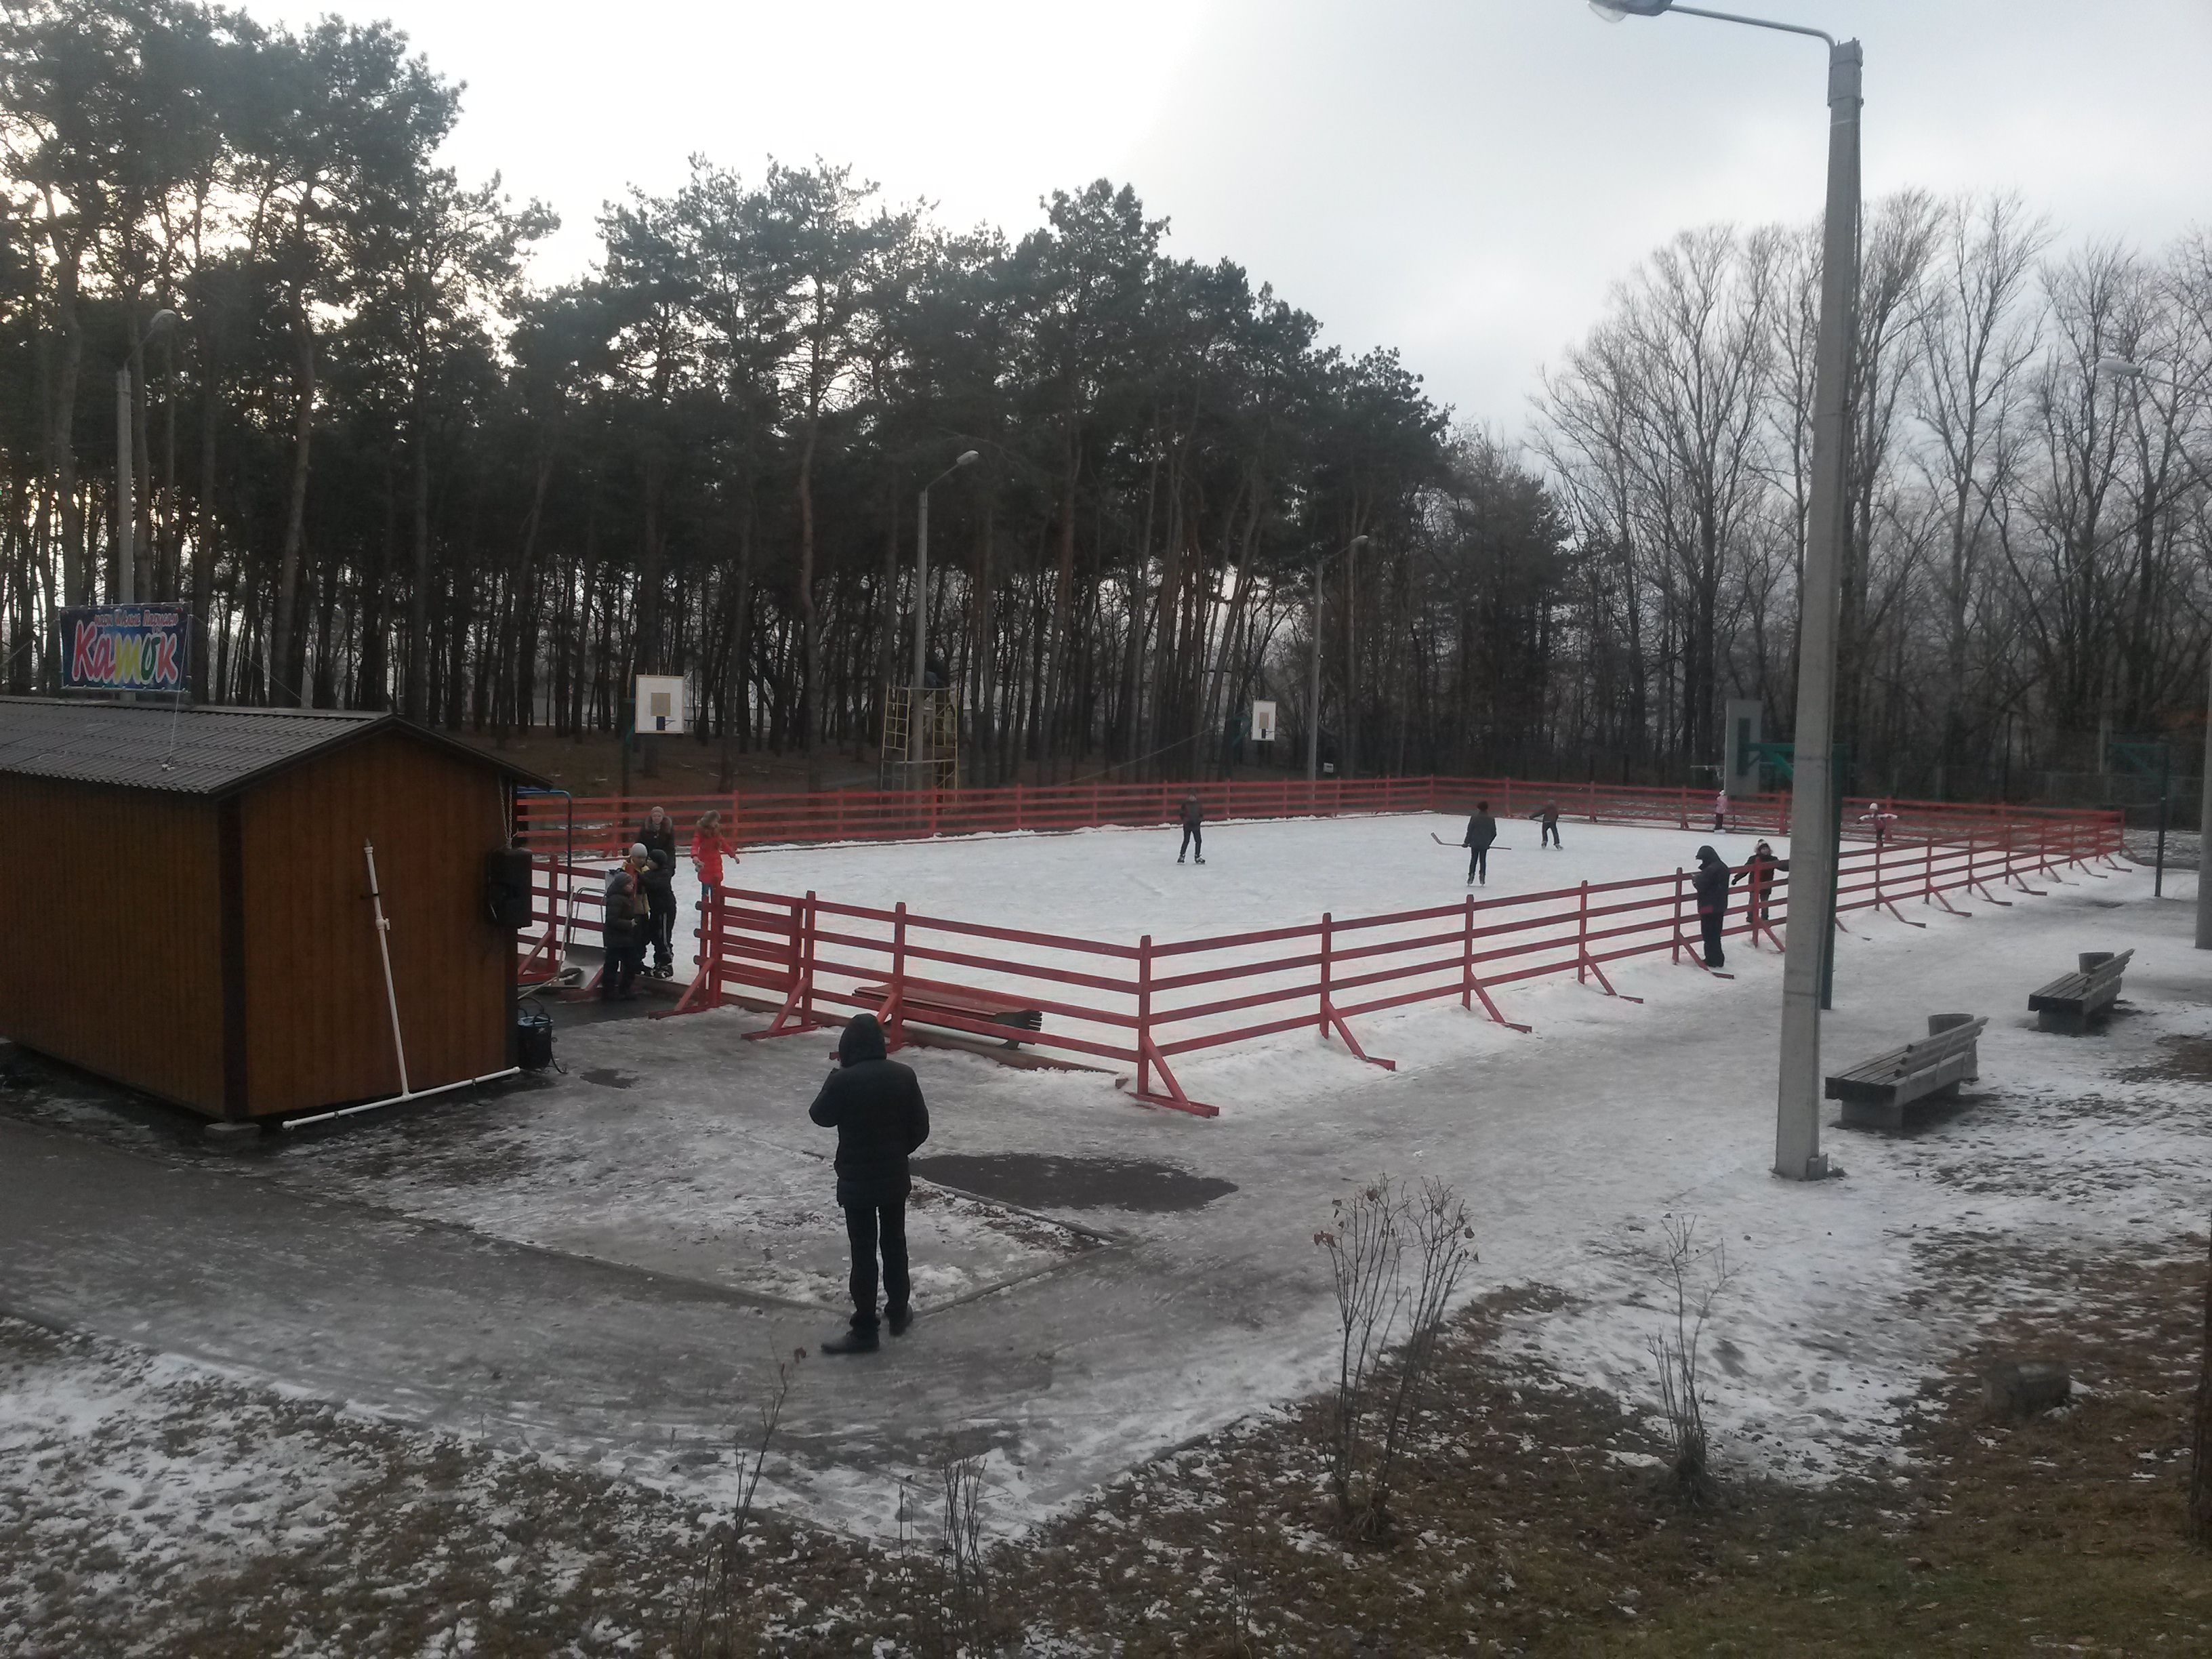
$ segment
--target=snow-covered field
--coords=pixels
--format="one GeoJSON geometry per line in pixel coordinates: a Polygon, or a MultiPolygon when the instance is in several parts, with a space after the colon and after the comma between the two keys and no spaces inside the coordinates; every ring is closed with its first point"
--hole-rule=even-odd
{"type": "MultiPolygon", "coordinates": [[[[924,1321],[883,1366],[920,1392],[869,1411],[872,1432],[988,1431],[995,1504],[1009,1521],[1049,1514],[1146,1455],[1318,1385],[1330,1369],[1335,1316],[1314,1235],[1334,1197],[1378,1172],[1449,1181],[1474,1210],[1482,1262],[1468,1293],[1536,1283],[1567,1292],[1554,1310],[1517,1316],[1510,1339],[1522,1354],[1647,1413],[1654,1393],[1648,1341],[1673,1319],[1653,1255],[1667,1218],[1696,1217],[1699,1241],[1725,1247],[1729,1276],[1709,1325],[1709,1420],[1720,1457],[1762,1473],[1813,1481],[1894,1454],[1902,1402],[1988,1318],[2063,1290],[2009,1272],[2008,1252],[2024,1246],[2090,1261],[2118,1245],[2179,1248],[2211,1200],[2212,1066],[2206,962],[2190,945],[2195,877],[2170,873],[2162,902],[2134,871],[2073,873],[2012,904],[1856,919],[1840,948],[1825,1054],[1841,1066],[1911,1038],[1936,1012],[1988,1014],[1978,1086],[1901,1136],[1823,1132],[1844,1178],[1805,1186],[1771,1176],[1780,958],[1732,944],[1729,981],[1654,957],[1621,965],[1615,981],[1639,1006],[1561,978],[1513,987],[1507,1011],[1534,1029],[1521,1036],[1442,1001],[1358,1022],[1361,1041],[1401,1064],[1385,1074],[1305,1031],[1201,1054],[1180,1068],[1186,1088],[1223,1109],[1212,1121],[1133,1106],[1104,1073],[1016,1072],[963,1053],[909,1051],[933,1109],[933,1154],[1056,1160],[1074,1170],[1139,1161],[1212,1179],[1228,1190],[1195,1207],[1136,1212],[1074,1192],[1036,1207],[1117,1238],[1117,1249],[951,1196],[922,1206],[915,1246],[924,1321]],[[2074,1040],[2035,1031],[2026,996],[2086,950],[2135,948],[2124,1007],[2106,1033],[2074,1040]]],[[[821,1034],[746,1043],[760,1017],[727,1012],[567,1029],[551,1085],[419,1116],[435,1133],[362,1121],[237,1171],[532,1243],[834,1308],[842,1255],[820,1135],[803,1118],[829,1045],[821,1034]]],[[[768,852],[746,858],[745,885],[1115,939],[1173,938],[1450,902],[1466,891],[1455,820],[1408,817],[1212,827],[1205,866],[1176,867],[1171,831],[1116,831],[768,852]]],[[[1533,823],[1508,823],[1487,891],[1528,891],[1673,871],[1708,839],[1737,861],[1750,839],[1567,823],[1563,852],[1539,852],[1533,823]]],[[[770,1474],[780,1504],[863,1531],[890,1524],[896,1462],[847,1468],[826,1431],[770,1474]]],[[[843,1371],[809,1376],[808,1389],[843,1389],[843,1371]]],[[[823,1395],[825,1418],[850,1408],[848,1394],[823,1395]]]]}

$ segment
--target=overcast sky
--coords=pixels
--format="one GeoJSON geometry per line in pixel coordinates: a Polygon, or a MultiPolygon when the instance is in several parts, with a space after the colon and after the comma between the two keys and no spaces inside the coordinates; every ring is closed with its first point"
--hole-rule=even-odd
{"type": "MultiPolygon", "coordinates": [[[[499,170],[515,197],[547,199],[565,224],[536,263],[540,282],[579,273],[592,258],[598,206],[633,183],[659,193],[679,185],[693,152],[757,179],[765,159],[848,161],[898,202],[926,198],[955,227],[988,220],[1015,237],[1040,222],[1039,196],[1103,175],[1133,185],[1182,258],[1232,258],[1323,323],[1326,339],[1353,352],[1389,343],[1462,418],[1519,430],[1536,374],[1600,316],[1609,285],[1677,228],[1714,222],[1808,221],[1819,211],[1826,129],[1824,50],[1818,41],[1683,16],[1605,24],[1580,0],[1129,0],[1077,7],[1023,0],[928,5],[832,0],[387,0],[359,5],[245,3],[256,15],[301,23],[324,9],[392,19],[467,94],[446,160],[472,181],[499,170]]],[[[1740,9],[1862,40],[1866,52],[1865,191],[2015,189],[2050,212],[2068,238],[2117,237],[2154,250],[2193,224],[2212,224],[2211,0],[1736,0],[1740,9]]]]}

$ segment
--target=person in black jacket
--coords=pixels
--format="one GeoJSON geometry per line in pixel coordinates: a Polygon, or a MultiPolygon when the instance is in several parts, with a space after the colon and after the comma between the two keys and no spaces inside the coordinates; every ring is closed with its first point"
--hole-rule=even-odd
{"type": "Polygon", "coordinates": [[[606,1000],[635,999],[635,981],[640,969],[646,924],[644,908],[638,895],[638,879],[625,865],[611,878],[605,890],[603,909],[604,960],[600,980],[601,997],[606,1000]]]}
{"type": "Polygon", "coordinates": [[[1474,812],[1470,817],[1462,844],[1471,851],[1467,884],[1473,885],[1479,881],[1486,885],[1486,856],[1498,835],[1496,819],[1491,815],[1486,801],[1479,801],[1474,812]]]}
{"type": "Polygon", "coordinates": [[[1202,807],[1195,791],[1187,793],[1182,802],[1180,810],[1182,839],[1176,862],[1183,863],[1186,853],[1194,854],[1193,862],[1201,865],[1205,862],[1202,852],[1202,807]]]}
{"type": "Polygon", "coordinates": [[[837,1068],[829,1075],[808,1111],[813,1123],[837,1129],[836,1200],[844,1210],[851,1252],[850,1292],[854,1309],[847,1334],[821,1344],[824,1353],[874,1352],[878,1346],[878,1256],[880,1249],[885,1318],[894,1336],[903,1335],[911,1320],[910,1284],[904,1225],[904,1204],[909,1189],[908,1156],[928,1139],[927,1108],[913,1070],[887,1058],[884,1033],[874,1015],[860,1013],[840,1034],[837,1068]]]}
{"type": "Polygon", "coordinates": [[[1722,936],[1732,878],[1731,871],[1711,845],[1700,846],[1698,854],[1699,863],[1692,879],[1703,938],[1704,962],[1708,968],[1719,969],[1724,966],[1722,936]]]}
{"type": "Polygon", "coordinates": [[[667,852],[656,847],[650,851],[650,862],[641,878],[645,897],[649,941],[653,955],[653,975],[665,979],[672,975],[673,933],[678,908],[673,886],[672,859],[667,852]]]}

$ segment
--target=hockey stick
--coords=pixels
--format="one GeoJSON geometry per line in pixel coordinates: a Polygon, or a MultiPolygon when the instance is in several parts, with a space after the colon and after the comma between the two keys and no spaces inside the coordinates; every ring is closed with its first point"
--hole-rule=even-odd
{"type": "MultiPolygon", "coordinates": [[[[1431,837],[1439,846],[1464,849],[1464,843],[1452,843],[1445,842],[1432,831],[1431,837]]],[[[1487,850],[1497,851],[1514,850],[1510,847],[1498,843],[1492,843],[1487,850]]]]}

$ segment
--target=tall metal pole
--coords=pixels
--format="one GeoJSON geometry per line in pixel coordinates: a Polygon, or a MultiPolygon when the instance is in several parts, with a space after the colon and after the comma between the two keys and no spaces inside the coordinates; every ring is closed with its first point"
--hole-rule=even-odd
{"type": "MultiPolygon", "coordinates": [[[[919,492],[917,512],[917,568],[911,708],[909,713],[908,762],[917,763],[924,758],[922,734],[927,671],[926,647],[928,563],[928,507],[930,486],[927,485],[919,492]]],[[[915,773],[915,787],[921,787],[918,767],[915,773]]]]}
{"type": "Polygon", "coordinates": [[[116,373],[117,479],[115,548],[118,560],[118,585],[112,595],[115,603],[128,605],[135,602],[135,550],[134,447],[131,370],[128,362],[116,373]]]}
{"type": "Polygon", "coordinates": [[[1343,776],[1356,776],[1357,759],[1356,738],[1356,565],[1358,538],[1346,548],[1346,671],[1343,695],[1346,727],[1343,749],[1343,776]]]}
{"type": "Polygon", "coordinates": [[[1836,896],[1838,838],[1833,812],[1832,736],[1842,544],[1845,524],[1846,385],[1855,329],[1863,50],[1854,40],[1832,45],[1828,94],[1831,123],[1816,373],[1811,491],[1802,587],[1790,902],[1791,946],[1785,957],[1774,1173],[1789,1179],[1816,1179],[1826,1175],[1826,1160],[1820,1150],[1822,1085],[1820,1051],[1821,939],[1836,896]]]}
{"type": "Polygon", "coordinates": [[[1314,592],[1311,622],[1310,689],[1306,769],[1310,784],[1318,781],[1318,732],[1320,722],[1322,589],[1323,560],[1317,555],[1314,570],[1314,592]]]}
{"type": "Polygon", "coordinates": [[[2204,704],[2204,775],[2197,800],[2197,949],[2212,951],[2212,881],[2206,881],[2204,848],[2207,836],[2212,836],[2212,670],[2208,670],[2204,704]]]}

